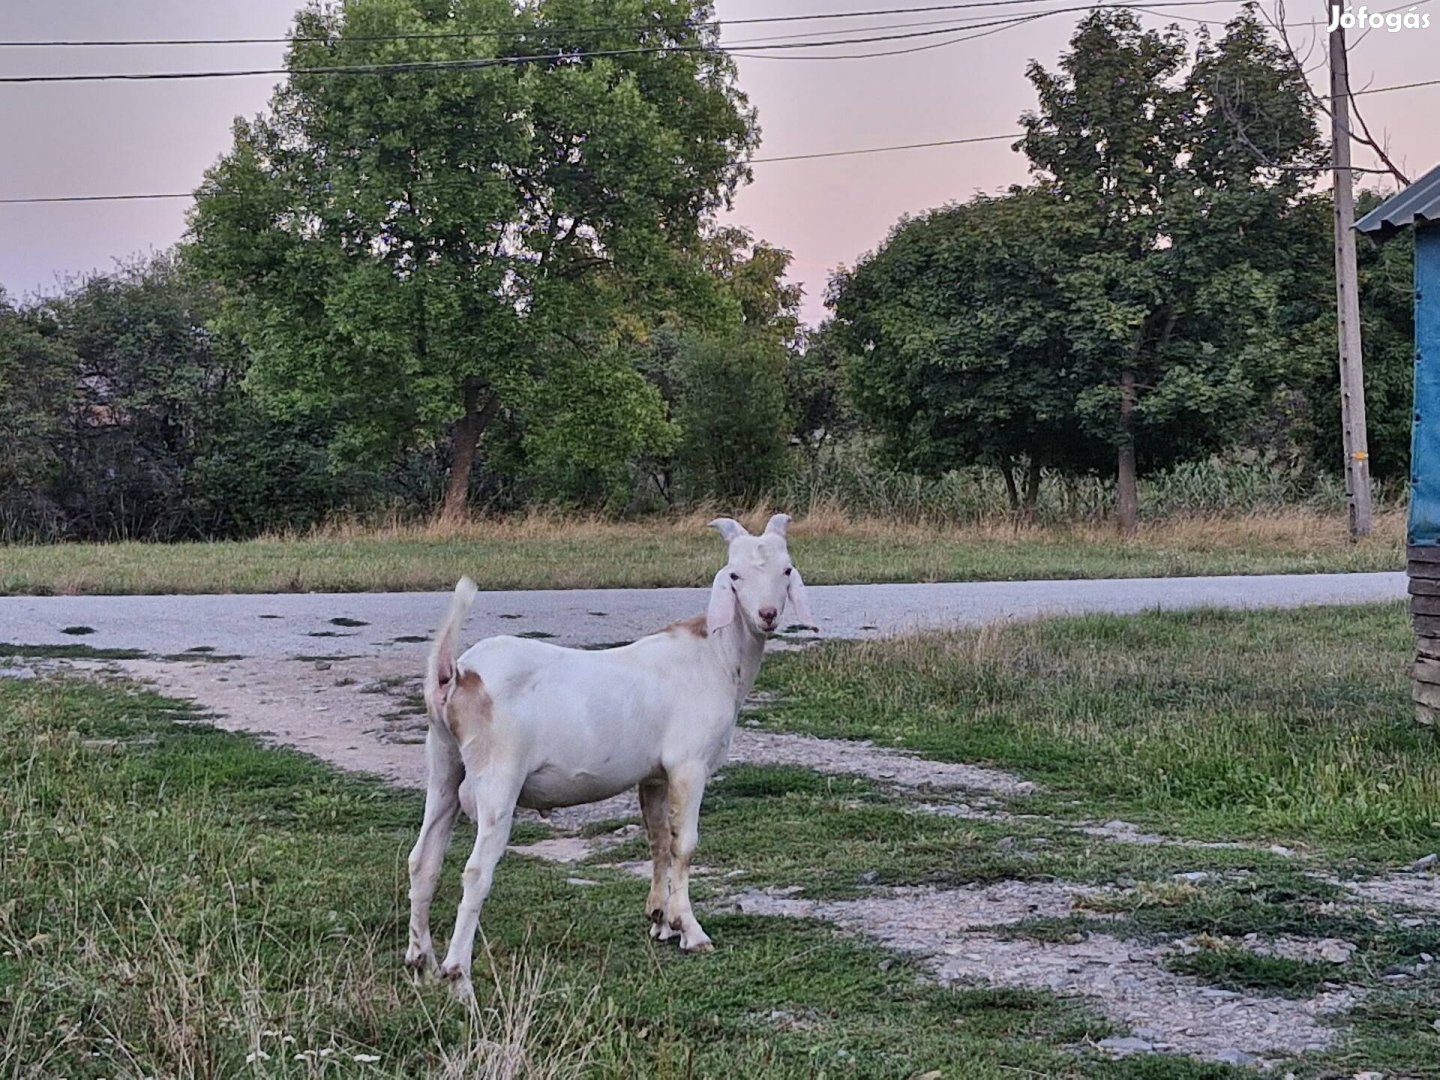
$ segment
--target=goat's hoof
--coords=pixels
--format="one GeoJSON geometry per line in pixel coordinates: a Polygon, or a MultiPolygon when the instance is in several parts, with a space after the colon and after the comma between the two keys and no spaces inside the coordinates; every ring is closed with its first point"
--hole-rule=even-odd
{"type": "Polygon", "coordinates": [[[438,964],[433,950],[424,950],[412,945],[407,951],[404,960],[404,964],[416,981],[425,981],[437,972],[438,964]]]}
{"type": "Polygon", "coordinates": [[[447,963],[440,970],[440,977],[447,985],[452,996],[463,1002],[474,1002],[474,996],[473,985],[468,971],[456,964],[447,963]]]}
{"type": "Polygon", "coordinates": [[[666,923],[662,921],[652,923],[649,930],[650,937],[654,940],[660,942],[667,942],[679,936],[678,932],[673,929],[666,923]]]}
{"type": "Polygon", "coordinates": [[[686,953],[701,953],[710,952],[714,950],[712,941],[699,925],[692,922],[693,933],[687,930],[683,925],[675,928],[681,935],[680,950],[686,953]]]}

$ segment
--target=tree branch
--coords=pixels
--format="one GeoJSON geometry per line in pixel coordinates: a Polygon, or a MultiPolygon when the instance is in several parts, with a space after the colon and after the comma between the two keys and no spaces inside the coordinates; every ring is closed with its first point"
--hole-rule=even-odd
{"type": "MultiPolygon", "coordinates": [[[[1324,98],[1315,93],[1309,82],[1308,73],[1302,60],[1290,40],[1285,24],[1285,0],[1276,0],[1276,11],[1273,19],[1261,9],[1262,15],[1276,32],[1311,104],[1328,118],[1333,115],[1324,98]]],[[[1409,185],[1409,179],[1394,163],[1381,145],[1372,137],[1364,120],[1355,104],[1353,93],[1349,95],[1353,115],[1359,123],[1364,135],[1357,135],[1352,126],[1348,131],[1352,141],[1371,150],[1386,167],[1380,170],[1352,168],[1352,172],[1388,173],[1402,185],[1409,185]]]]}

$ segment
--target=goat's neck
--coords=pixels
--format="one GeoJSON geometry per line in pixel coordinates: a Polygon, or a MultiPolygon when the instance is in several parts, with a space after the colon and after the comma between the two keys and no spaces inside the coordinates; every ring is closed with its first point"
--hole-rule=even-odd
{"type": "Polygon", "coordinates": [[[721,670],[722,675],[734,688],[736,712],[742,706],[754,685],[763,659],[766,636],[753,630],[743,618],[737,618],[734,622],[712,634],[708,640],[714,658],[721,670]]]}

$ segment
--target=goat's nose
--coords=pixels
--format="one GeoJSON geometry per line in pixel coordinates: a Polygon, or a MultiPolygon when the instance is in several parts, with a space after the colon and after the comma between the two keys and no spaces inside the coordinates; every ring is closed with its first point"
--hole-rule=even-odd
{"type": "Polygon", "coordinates": [[[760,609],[758,613],[761,620],[768,624],[774,624],[778,617],[778,610],[774,607],[765,607],[760,609]]]}

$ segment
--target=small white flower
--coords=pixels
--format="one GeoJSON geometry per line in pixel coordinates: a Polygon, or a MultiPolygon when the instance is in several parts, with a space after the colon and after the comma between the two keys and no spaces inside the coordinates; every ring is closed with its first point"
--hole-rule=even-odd
{"type": "Polygon", "coordinates": [[[257,1050],[247,1055],[245,1062],[247,1065],[270,1060],[270,1055],[262,1050],[257,1050]]]}
{"type": "Polygon", "coordinates": [[[358,1063],[366,1064],[379,1062],[381,1059],[379,1055],[361,1053],[353,1055],[353,1060],[358,1063]]]}
{"type": "Polygon", "coordinates": [[[330,1056],[335,1052],[333,1048],[327,1048],[319,1049],[319,1057],[324,1058],[330,1056]]]}

